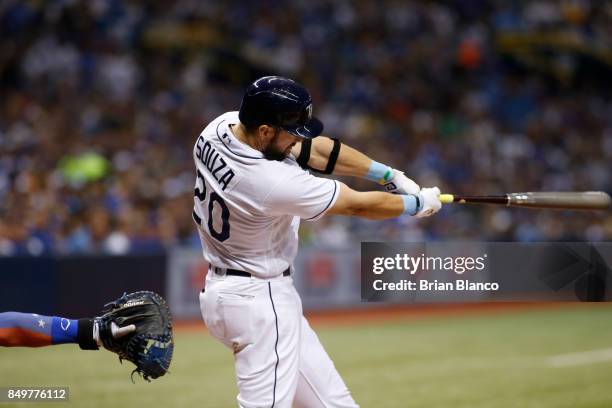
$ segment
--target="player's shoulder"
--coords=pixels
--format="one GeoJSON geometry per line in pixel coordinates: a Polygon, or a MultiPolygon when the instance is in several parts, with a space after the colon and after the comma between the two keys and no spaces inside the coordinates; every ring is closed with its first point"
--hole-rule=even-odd
{"type": "Polygon", "coordinates": [[[296,159],[291,154],[290,156],[281,161],[264,159],[260,163],[260,170],[264,175],[265,178],[280,178],[278,177],[288,178],[308,172],[301,168],[297,163],[296,159]]]}
{"type": "Polygon", "coordinates": [[[208,137],[215,136],[222,137],[226,132],[226,127],[230,124],[238,123],[239,120],[238,115],[238,111],[230,111],[222,114],[218,116],[207,124],[207,125],[201,133],[201,136],[208,137]]]}
{"type": "Polygon", "coordinates": [[[309,179],[313,177],[310,173],[299,166],[293,156],[291,156],[282,161],[268,160],[263,160],[259,162],[250,178],[253,184],[261,191],[268,191],[279,188],[279,186],[284,186],[280,188],[293,188],[309,179]]]}

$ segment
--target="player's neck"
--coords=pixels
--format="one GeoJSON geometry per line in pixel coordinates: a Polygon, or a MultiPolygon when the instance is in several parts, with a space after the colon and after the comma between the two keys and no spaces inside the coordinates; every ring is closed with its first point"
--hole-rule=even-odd
{"type": "Polygon", "coordinates": [[[251,137],[247,134],[246,129],[242,123],[230,125],[230,128],[234,135],[237,139],[253,148],[253,149],[261,151],[261,149],[255,137],[251,137]]]}

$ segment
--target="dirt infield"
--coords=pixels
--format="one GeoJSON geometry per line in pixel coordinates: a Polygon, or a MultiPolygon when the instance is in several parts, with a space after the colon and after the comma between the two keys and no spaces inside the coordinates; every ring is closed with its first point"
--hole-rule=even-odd
{"type": "MultiPolygon", "coordinates": [[[[576,309],[603,309],[608,308],[612,310],[612,303],[547,302],[487,302],[482,303],[471,303],[459,304],[455,303],[424,305],[377,305],[373,306],[367,305],[361,307],[349,309],[337,309],[317,311],[311,311],[304,314],[313,326],[345,326],[382,323],[393,321],[459,316],[486,315],[501,313],[525,312],[531,310],[576,309]]],[[[175,329],[181,331],[206,330],[201,320],[183,320],[175,322],[175,329]]]]}

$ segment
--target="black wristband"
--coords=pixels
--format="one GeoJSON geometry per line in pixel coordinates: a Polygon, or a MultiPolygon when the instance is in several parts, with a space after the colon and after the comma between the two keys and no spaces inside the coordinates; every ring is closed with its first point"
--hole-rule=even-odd
{"type": "Polygon", "coordinates": [[[99,348],[96,341],[93,337],[93,328],[94,320],[85,318],[86,319],[79,319],[78,322],[77,338],[78,342],[80,348],[84,350],[98,350],[99,348]]]}

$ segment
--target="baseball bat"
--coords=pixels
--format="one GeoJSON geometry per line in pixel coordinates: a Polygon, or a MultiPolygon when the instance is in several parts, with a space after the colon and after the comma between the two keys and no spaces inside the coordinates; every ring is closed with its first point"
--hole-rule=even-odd
{"type": "Polygon", "coordinates": [[[494,204],[518,207],[541,208],[576,210],[601,210],[608,209],[612,201],[610,197],[607,193],[600,191],[590,191],[586,192],[537,192],[509,193],[502,195],[472,196],[465,195],[443,194],[439,196],[440,200],[443,204],[456,203],[477,203],[494,204]]]}

